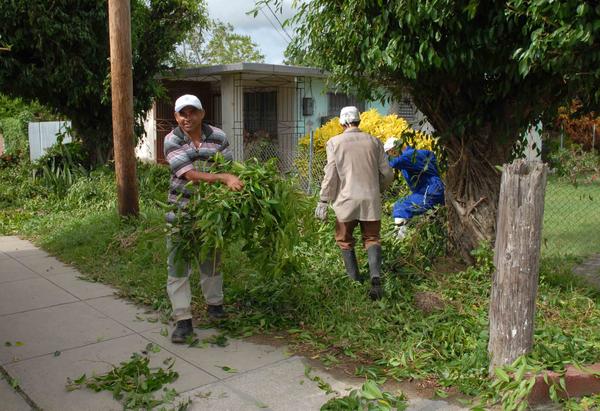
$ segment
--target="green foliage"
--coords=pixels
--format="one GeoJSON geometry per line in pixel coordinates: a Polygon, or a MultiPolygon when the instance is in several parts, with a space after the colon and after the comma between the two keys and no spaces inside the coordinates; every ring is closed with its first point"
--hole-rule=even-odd
{"type": "Polygon", "coordinates": [[[2,134],[4,141],[4,148],[6,153],[18,157],[27,157],[29,149],[28,130],[27,131],[28,122],[33,120],[33,114],[29,111],[26,110],[21,112],[15,117],[9,117],[0,119],[0,131],[2,134]]]}
{"type": "Polygon", "coordinates": [[[600,409],[600,395],[592,395],[590,396],[586,396],[584,397],[567,399],[564,403],[564,409],[571,411],[591,411],[595,410],[600,409]]]}
{"type": "MultiPolygon", "coordinates": [[[[35,161],[34,166],[34,170],[45,166],[50,166],[53,164],[58,167],[74,167],[80,165],[85,167],[89,167],[82,144],[78,141],[67,143],[63,143],[64,134],[57,136],[57,142],[47,149],[42,156],[35,161]]],[[[69,131],[65,131],[66,134],[69,131]]]]}
{"type": "Polygon", "coordinates": [[[119,366],[115,366],[107,373],[90,377],[85,374],[74,380],[67,378],[67,390],[71,391],[85,387],[97,392],[104,391],[110,391],[115,399],[122,401],[125,410],[152,409],[160,405],[172,402],[177,394],[174,390],[164,389],[165,393],[161,399],[156,399],[153,394],[165,385],[173,382],[180,376],[173,369],[175,360],[169,357],[162,362],[167,368],[158,367],[157,369],[149,366],[150,360],[147,351],[152,351],[155,346],[151,342],[145,353],[139,354],[134,352],[129,361],[121,362],[119,366]]]}
{"type": "MultiPolygon", "coordinates": [[[[3,86],[2,93],[28,101],[36,99],[41,103],[61,113],[71,120],[75,132],[84,143],[87,152],[95,163],[105,161],[112,146],[112,128],[109,81],[109,58],[108,10],[106,1],[87,0],[83,1],[63,0],[55,2],[49,8],[47,2],[39,0],[32,1],[18,0],[4,4],[0,11],[0,24],[3,28],[1,42],[10,45],[10,51],[3,53],[0,65],[0,82],[3,86]]],[[[203,0],[133,0],[132,5],[132,41],[134,113],[138,123],[138,132],[142,119],[158,89],[156,74],[160,72],[185,34],[205,13],[203,0]]]]}
{"type": "Polygon", "coordinates": [[[597,86],[600,75],[597,64],[600,54],[595,41],[600,34],[600,9],[597,2],[572,0],[556,2],[541,0],[526,1],[520,0],[511,0],[506,3],[507,16],[516,24],[523,25],[523,31],[528,36],[523,36],[522,43],[514,52],[513,58],[518,62],[520,75],[530,76],[540,72],[560,73],[566,86],[575,91],[586,101],[600,101],[600,92],[597,86]]]}
{"type": "Polygon", "coordinates": [[[104,210],[115,210],[116,206],[116,184],[113,172],[106,168],[100,168],[89,173],[89,175],[82,175],[69,186],[65,196],[64,203],[69,209],[73,209],[104,210]]]}
{"type": "Polygon", "coordinates": [[[408,407],[404,394],[395,395],[380,389],[375,382],[371,380],[367,380],[360,389],[354,389],[347,396],[333,398],[321,407],[321,411],[388,411],[397,410],[402,411],[408,407]]]}
{"type": "MultiPolygon", "coordinates": [[[[573,0],[558,2],[542,0],[479,1],[459,1],[447,0],[425,1],[384,0],[372,1],[342,1],[314,0],[297,3],[298,13],[288,24],[296,29],[296,36],[290,46],[288,56],[309,62],[330,73],[329,81],[334,88],[368,97],[402,101],[404,93],[408,93],[433,126],[448,156],[447,192],[455,201],[448,204],[450,214],[462,213],[460,204],[473,204],[483,198],[488,200],[473,210],[475,218],[469,221],[450,216],[450,241],[465,259],[481,239],[493,239],[495,229],[494,220],[501,178],[494,166],[509,162],[511,149],[521,132],[544,117],[554,119],[558,107],[578,95],[588,107],[600,101],[600,52],[595,41],[600,25],[598,2],[573,0]]],[[[258,0],[254,13],[266,4],[273,4],[280,10],[284,0],[258,0]]]]}
{"type": "Polygon", "coordinates": [[[179,66],[193,66],[227,64],[246,62],[263,63],[265,58],[257,44],[253,42],[250,36],[236,33],[232,25],[218,20],[212,20],[207,23],[202,22],[191,30],[185,40],[180,46],[180,51],[178,54],[179,66]]]}
{"type": "Polygon", "coordinates": [[[447,221],[446,210],[443,206],[429,210],[424,214],[410,220],[407,236],[402,240],[398,240],[395,235],[395,229],[392,224],[383,227],[383,242],[390,255],[385,263],[391,271],[411,269],[421,272],[431,271],[433,264],[437,257],[447,254],[447,221]]]}
{"type": "Polygon", "coordinates": [[[57,164],[53,162],[49,165],[42,165],[38,170],[34,177],[39,184],[45,187],[59,197],[64,197],[67,193],[68,189],[74,184],[77,179],[86,173],[85,169],[81,168],[75,168],[57,165],[57,164]]]}
{"type": "Polygon", "coordinates": [[[592,181],[600,178],[600,156],[594,152],[584,151],[579,145],[574,145],[569,148],[561,148],[550,154],[549,159],[550,164],[556,172],[558,176],[566,179],[575,185],[582,180],[592,181]]]}
{"type": "Polygon", "coordinates": [[[482,241],[478,247],[472,250],[471,254],[475,260],[475,266],[484,273],[491,274],[495,271],[494,260],[494,250],[491,244],[487,241],[482,241]]]}
{"type": "MultiPolygon", "coordinates": [[[[502,409],[508,411],[515,411],[513,410],[523,411],[528,408],[528,403],[527,399],[533,388],[536,382],[536,375],[543,370],[541,367],[532,365],[527,361],[527,357],[523,356],[517,359],[511,365],[495,369],[495,378],[491,386],[494,389],[491,401],[502,403],[502,409]]],[[[555,387],[551,387],[551,392],[556,389],[555,387]]],[[[551,398],[555,401],[559,398],[551,398]]]]}
{"type": "Polygon", "coordinates": [[[137,174],[139,187],[140,201],[145,204],[154,206],[159,202],[165,201],[164,200],[169,187],[170,175],[170,171],[169,166],[144,163],[137,163],[137,174]]]}
{"type": "Polygon", "coordinates": [[[63,144],[60,135],[58,141],[46,151],[46,153],[35,162],[33,166],[33,178],[60,198],[64,197],[71,186],[75,183],[78,178],[87,175],[87,170],[82,163],[86,161],[81,144],[77,142],[63,144]]]}
{"type": "Polygon", "coordinates": [[[29,103],[27,103],[20,98],[12,98],[0,93],[0,119],[7,118],[16,117],[24,111],[30,111],[37,120],[53,120],[57,119],[56,114],[45,107],[35,100],[29,103]]]}
{"type": "Polygon", "coordinates": [[[17,165],[20,161],[20,159],[18,156],[10,154],[1,154],[0,157],[0,168],[4,168],[13,167],[17,165]]]}
{"type": "MultiPolygon", "coordinates": [[[[419,107],[442,136],[455,135],[476,136],[480,126],[489,125],[494,129],[506,131],[505,136],[513,141],[517,129],[525,126],[543,111],[548,115],[558,102],[574,91],[569,85],[584,81],[590,90],[595,90],[600,73],[595,62],[599,52],[593,46],[594,36],[600,28],[597,6],[591,1],[550,2],[513,0],[506,2],[456,2],[447,0],[432,2],[406,2],[395,0],[360,3],[319,0],[298,4],[298,13],[288,24],[297,24],[297,36],[288,50],[289,55],[302,57],[333,73],[332,82],[344,88],[356,88],[369,95],[386,91],[398,98],[403,90],[408,89],[419,107]],[[574,73],[586,73],[575,78],[574,73]]],[[[273,3],[281,10],[281,0],[260,0],[255,10],[267,3],[273,3]]]]}
{"type": "Polygon", "coordinates": [[[210,256],[213,249],[223,249],[226,244],[243,241],[242,250],[248,254],[258,270],[271,275],[280,275],[296,268],[296,259],[293,251],[298,239],[299,224],[311,206],[305,195],[294,186],[293,182],[281,176],[274,158],[263,165],[254,159],[245,163],[227,162],[221,157],[216,159],[213,168],[214,172],[231,173],[238,176],[245,184],[241,191],[235,192],[220,184],[196,184],[188,183],[188,188],[193,190],[193,194],[185,210],[177,209],[177,220],[173,225],[172,232],[173,242],[179,254],[186,256],[198,256],[202,261],[210,256]]]}
{"type": "MultiPolygon", "coordinates": [[[[347,278],[333,235],[333,215],[326,225],[315,224],[311,214],[310,199],[292,199],[284,203],[289,210],[278,211],[276,204],[256,204],[254,224],[264,224],[259,216],[271,214],[296,218],[288,234],[293,256],[280,257],[282,251],[290,249],[265,238],[235,236],[233,241],[224,244],[223,259],[226,304],[230,306],[231,317],[220,325],[227,334],[240,335],[276,331],[285,333],[291,346],[333,365],[337,363],[357,363],[357,374],[382,385],[386,379],[425,379],[436,384],[436,388],[454,387],[467,395],[481,396],[485,405],[497,402],[520,403],[520,381],[493,385],[488,376],[488,326],[490,253],[483,246],[478,253],[481,264],[462,270],[428,262],[425,267],[412,260],[414,249],[397,246],[389,235],[393,222],[386,216],[383,221],[384,274],[386,298],[374,303],[367,297],[368,285],[352,282],[347,278]],[[272,253],[272,259],[287,262],[278,275],[273,264],[266,270],[259,270],[263,256],[241,251],[250,240],[254,249],[261,247],[272,253]],[[435,305],[435,310],[426,310],[418,296],[428,296],[435,305]]],[[[96,199],[67,201],[72,190],[81,183],[81,192],[90,192],[95,185],[114,184],[114,173],[109,168],[94,171],[74,184],[65,198],[59,198],[32,182],[27,163],[14,168],[0,169],[0,230],[30,237],[50,252],[78,268],[88,279],[114,284],[123,296],[148,304],[168,316],[169,304],[165,289],[166,258],[164,212],[156,207],[151,199],[166,195],[165,181],[158,190],[159,179],[169,176],[164,167],[145,165],[140,167],[140,188],[146,201],[138,219],[121,219],[113,209],[94,206],[106,200],[96,199]]],[[[572,260],[554,258],[542,261],[536,315],[535,345],[526,362],[529,366],[561,372],[567,363],[586,364],[600,361],[600,301],[597,294],[566,277],[573,264],[572,260]]],[[[290,182],[265,181],[270,175],[270,167],[250,163],[244,166],[248,189],[265,199],[278,198],[272,187],[286,188],[290,182]],[[261,181],[258,189],[252,183],[261,181]]],[[[412,236],[419,236],[418,223],[429,221],[426,250],[434,247],[439,218],[444,216],[439,211],[416,222],[412,236]]],[[[205,312],[196,274],[192,277],[195,315],[205,312]]],[[[235,193],[228,193],[225,187],[211,185],[215,198],[222,196],[241,209],[235,193]]],[[[361,271],[366,272],[366,256],[362,250],[357,250],[361,271]]],[[[365,400],[362,393],[353,399],[345,398],[346,402],[365,400]]],[[[253,229],[248,222],[239,222],[238,228],[253,229]]],[[[589,398],[581,401],[580,409],[594,400],[589,398]]],[[[206,343],[225,344],[224,337],[206,343]]],[[[226,364],[232,370],[237,364],[226,364]]]]}

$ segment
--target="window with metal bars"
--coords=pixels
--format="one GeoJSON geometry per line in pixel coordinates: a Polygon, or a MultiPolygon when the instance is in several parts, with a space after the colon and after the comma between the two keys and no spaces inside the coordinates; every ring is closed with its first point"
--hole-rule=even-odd
{"type": "Polygon", "coordinates": [[[358,108],[362,112],[365,108],[365,104],[364,100],[359,100],[356,96],[339,93],[328,93],[328,116],[338,116],[342,108],[346,106],[354,106],[358,108]]]}
{"type": "Polygon", "coordinates": [[[244,121],[244,140],[268,139],[273,140],[277,139],[277,91],[245,92],[244,97],[243,115],[244,121]]]}

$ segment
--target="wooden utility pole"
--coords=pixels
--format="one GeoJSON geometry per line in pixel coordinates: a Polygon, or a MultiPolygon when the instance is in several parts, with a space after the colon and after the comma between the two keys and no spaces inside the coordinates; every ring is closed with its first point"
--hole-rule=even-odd
{"type": "Polygon", "coordinates": [[[126,0],[108,0],[109,16],[110,55],[111,69],[112,118],[113,130],[113,139],[119,214],[123,216],[138,215],[139,210],[134,141],[133,95],[130,1],[126,0]]]}
{"type": "Polygon", "coordinates": [[[496,269],[493,276],[489,314],[490,328],[488,350],[490,354],[490,374],[494,375],[494,368],[512,363],[518,357],[531,351],[533,341],[535,306],[539,275],[539,265],[547,169],[546,165],[540,162],[530,162],[520,159],[508,165],[504,165],[499,200],[494,262],[496,269]]]}

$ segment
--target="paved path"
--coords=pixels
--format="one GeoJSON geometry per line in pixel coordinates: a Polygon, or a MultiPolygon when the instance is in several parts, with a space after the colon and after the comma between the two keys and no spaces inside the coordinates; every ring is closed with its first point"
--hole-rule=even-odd
{"type": "MultiPolygon", "coordinates": [[[[50,411],[121,410],[122,406],[107,392],[95,393],[86,389],[68,392],[64,387],[68,377],[75,378],[81,375],[106,372],[111,366],[129,358],[132,353],[144,350],[151,343],[159,347],[161,351],[151,354],[151,365],[160,365],[168,356],[175,359],[175,369],[181,377],[171,385],[184,398],[192,399],[190,410],[318,410],[331,396],[320,389],[315,381],[305,376],[306,363],[302,357],[289,355],[284,348],[255,344],[242,340],[231,340],[227,347],[210,346],[195,348],[172,344],[161,330],[166,327],[157,321],[157,314],[142,307],[138,307],[114,296],[114,289],[102,284],[80,280],[78,272],[29,243],[16,237],[0,237],[0,407],[3,411],[41,409],[50,411]],[[236,373],[226,372],[227,367],[236,369],[236,373]]],[[[415,411],[462,410],[446,402],[413,398],[410,409],[415,411]]],[[[360,385],[360,380],[340,380],[320,370],[311,373],[328,382],[334,390],[344,394],[350,389],[360,385]]],[[[216,330],[196,330],[200,339],[216,334],[216,330]]]]}
{"type": "Polygon", "coordinates": [[[583,279],[589,284],[596,289],[600,290],[600,254],[596,254],[591,256],[573,270],[573,273],[583,279]]]}

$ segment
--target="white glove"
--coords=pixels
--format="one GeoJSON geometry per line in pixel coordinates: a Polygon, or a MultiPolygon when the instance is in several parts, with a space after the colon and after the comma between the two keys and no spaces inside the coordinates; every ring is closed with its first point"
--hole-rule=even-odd
{"type": "Polygon", "coordinates": [[[404,218],[396,218],[394,219],[395,227],[395,234],[397,239],[401,240],[405,238],[407,233],[407,228],[406,224],[408,220],[404,218]]]}
{"type": "Polygon", "coordinates": [[[407,226],[405,225],[396,225],[395,231],[396,230],[395,234],[397,239],[402,240],[406,237],[407,230],[407,226]]]}
{"type": "Polygon", "coordinates": [[[319,201],[317,204],[315,211],[315,218],[320,219],[318,220],[324,221],[328,218],[327,217],[328,204],[324,202],[319,201]]]}

